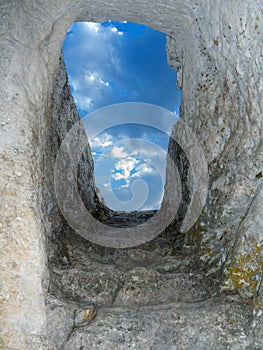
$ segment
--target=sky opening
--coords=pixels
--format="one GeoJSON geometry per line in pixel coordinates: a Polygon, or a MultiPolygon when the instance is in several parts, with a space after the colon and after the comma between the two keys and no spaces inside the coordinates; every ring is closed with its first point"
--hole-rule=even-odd
{"type": "MultiPolygon", "coordinates": [[[[89,116],[99,109],[114,104],[129,102],[136,102],[152,104],[165,108],[174,113],[174,120],[171,126],[175,122],[179,112],[181,93],[176,84],[176,72],[168,66],[165,47],[166,43],[165,34],[145,26],[129,22],[108,21],[104,23],[81,22],[73,23],[66,36],[63,46],[63,52],[71,89],[80,117],[88,120],[89,116]]],[[[107,128],[90,141],[94,161],[95,181],[106,203],[111,209],[120,210],[120,205],[116,202],[130,203],[133,196],[132,189],[133,182],[139,179],[143,180],[148,186],[148,195],[144,202],[138,199],[136,206],[123,205],[123,211],[159,209],[163,194],[166,164],[166,154],[169,140],[169,136],[158,129],[145,124],[135,124],[131,122],[107,128]],[[112,197],[113,193],[117,201],[112,197]],[[137,203],[141,203],[139,209],[137,203]]],[[[100,123],[99,116],[95,123],[100,123]]]]}

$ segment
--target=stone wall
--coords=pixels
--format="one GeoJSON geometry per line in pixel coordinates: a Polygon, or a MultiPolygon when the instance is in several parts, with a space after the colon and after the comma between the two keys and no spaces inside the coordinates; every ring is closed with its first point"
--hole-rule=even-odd
{"type": "MultiPolygon", "coordinates": [[[[219,2],[204,3],[195,8],[195,24],[191,26],[192,35],[184,41],[168,39],[167,49],[170,63],[178,72],[178,83],[183,91],[181,116],[195,132],[204,150],[209,167],[210,178],[208,200],[198,224],[199,230],[196,242],[200,249],[200,256],[208,273],[216,273],[224,268],[224,289],[238,289],[240,293],[247,297],[256,295],[261,284],[262,268],[262,232],[261,227],[262,207],[259,203],[262,195],[262,183],[260,176],[262,169],[262,81],[261,77],[262,65],[262,29],[259,23],[262,18],[262,9],[253,3],[241,6],[219,2]],[[249,268],[251,275],[244,271],[249,268]],[[250,258],[248,252],[254,252],[250,258]]],[[[186,240],[193,242],[190,231],[186,240]]]]}
{"type": "MultiPolygon", "coordinates": [[[[48,261],[55,260],[62,248],[61,236],[64,228],[68,224],[61,213],[58,205],[54,188],[54,173],[56,158],[61,144],[67,133],[74,125],[80,121],[73,97],[71,93],[65,66],[63,55],[60,56],[59,63],[55,85],[53,93],[51,106],[52,112],[47,117],[49,121],[46,131],[46,142],[44,150],[42,192],[42,207],[41,209],[43,216],[45,228],[45,234],[47,238],[48,254],[48,261]]],[[[78,189],[83,202],[88,210],[93,216],[98,218],[102,210],[105,214],[107,210],[104,203],[100,202],[96,192],[96,188],[93,173],[94,169],[93,160],[89,146],[83,151],[79,164],[77,176],[78,189]]]]}
{"type": "MultiPolygon", "coordinates": [[[[246,331],[253,341],[247,347],[262,348],[262,287],[262,219],[263,182],[261,177],[263,153],[262,136],[262,24],[263,10],[259,1],[213,1],[199,0],[195,2],[178,0],[152,1],[89,1],[49,0],[44,2],[11,0],[7,2],[0,1],[1,35],[0,43],[1,61],[0,111],[1,123],[1,260],[1,348],[6,349],[48,349],[47,325],[45,301],[49,282],[49,274],[46,254],[48,242],[47,237],[50,232],[49,218],[45,217],[46,199],[53,195],[43,191],[43,175],[47,166],[47,140],[50,135],[52,108],[52,98],[57,77],[62,44],[67,30],[73,21],[105,21],[111,19],[132,21],[146,24],[170,35],[176,40],[168,40],[167,47],[171,65],[178,71],[178,83],[182,90],[181,116],[196,134],[205,154],[209,167],[210,182],[207,203],[197,224],[185,235],[184,246],[193,250],[203,263],[203,271],[221,281],[220,292],[237,293],[253,308],[253,318],[246,331]]],[[[56,222],[56,213],[52,220],[56,222]]]]}

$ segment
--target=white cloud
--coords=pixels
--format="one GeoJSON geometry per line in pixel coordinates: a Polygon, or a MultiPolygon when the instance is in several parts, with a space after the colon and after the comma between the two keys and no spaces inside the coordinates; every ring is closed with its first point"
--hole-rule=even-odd
{"type": "Polygon", "coordinates": [[[151,167],[147,164],[143,164],[140,166],[140,170],[141,174],[152,174],[156,172],[153,167],[151,167]]]}
{"type": "Polygon", "coordinates": [[[107,133],[103,133],[103,134],[92,139],[90,143],[91,143],[91,147],[93,151],[94,150],[105,148],[112,146],[113,142],[112,140],[112,136],[111,135],[107,133]]]}
{"type": "Polygon", "coordinates": [[[92,105],[95,102],[92,99],[92,98],[81,95],[83,94],[76,93],[75,95],[76,103],[80,108],[84,110],[88,110],[92,105]]]}
{"type": "MultiPolygon", "coordinates": [[[[107,87],[111,84],[110,83],[102,78],[100,76],[99,72],[86,72],[84,76],[84,79],[85,83],[90,84],[97,84],[98,86],[98,88],[100,88],[99,85],[101,84],[107,87]]],[[[78,89],[79,86],[79,83],[77,82],[76,81],[75,85],[78,89]]],[[[73,87],[74,89],[74,85],[72,85],[73,87]]]]}
{"type": "Polygon", "coordinates": [[[78,80],[74,81],[76,80],[72,80],[71,83],[70,83],[75,93],[79,88],[79,81],[78,80]]]}
{"type": "Polygon", "coordinates": [[[86,72],[85,77],[84,75],[84,79],[87,83],[96,82],[98,79],[98,73],[96,72],[86,72]]]}
{"type": "Polygon", "coordinates": [[[99,78],[99,82],[105,86],[108,87],[109,86],[109,82],[107,81],[105,81],[101,78],[99,78]]]}
{"type": "Polygon", "coordinates": [[[122,174],[118,172],[116,172],[112,174],[112,178],[117,181],[120,180],[125,179],[125,176],[122,174]]]}
{"type": "Polygon", "coordinates": [[[111,153],[112,156],[116,158],[125,158],[129,156],[128,153],[127,154],[124,150],[124,147],[117,146],[113,146],[111,153]]]}
{"type": "Polygon", "coordinates": [[[136,165],[138,164],[138,160],[136,158],[128,157],[128,158],[118,161],[112,174],[112,177],[116,180],[125,180],[127,184],[128,182],[129,184],[129,179],[131,176],[131,171],[136,169],[136,165]]]}
{"type": "Polygon", "coordinates": [[[166,150],[159,146],[153,141],[149,140],[149,139],[152,135],[148,133],[143,133],[139,140],[139,138],[134,139],[130,139],[130,148],[132,149],[132,153],[131,154],[137,155],[144,159],[149,158],[166,158],[166,150]]]}
{"type": "MultiPolygon", "coordinates": [[[[75,23],[68,37],[71,43],[68,47],[68,55],[72,74],[70,81],[71,85],[74,90],[74,97],[79,108],[88,112],[94,111],[100,107],[115,102],[115,91],[126,96],[126,92],[133,97],[134,89],[137,91],[138,80],[134,78],[135,74],[126,67],[127,63],[120,54],[119,48],[125,48],[125,37],[128,41],[130,36],[125,34],[129,27],[125,25],[118,25],[114,22],[104,25],[97,23],[88,22],[84,23],[78,23],[79,29],[75,23]],[[74,37],[78,43],[78,47],[72,45],[74,37]]],[[[123,191],[128,193],[127,188],[134,179],[141,177],[149,178],[152,191],[149,196],[155,200],[158,189],[155,185],[158,170],[163,164],[165,176],[166,154],[152,145],[144,145],[146,140],[154,141],[159,137],[154,131],[150,136],[141,132],[138,138],[146,139],[139,141],[131,141],[129,145],[125,144],[121,137],[115,135],[111,137],[106,133],[100,134],[92,140],[91,145],[94,158],[94,166],[98,165],[98,173],[95,178],[105,176],[99,183],[105,192],[110,192],[111,187],[110,183],[111,178],[117,180],[114,186],[118,185],[123,191]]],[[[173,122],[168,119],[172,119],[168,112],[167,118],[160,118],[160,129],[170,130],[170,126],[173,122]]],[[[151,125],[153,119],[159,118],[159,112],[155,115],[146,115],[145,123],[151,125]]],[[[123,115],[123,123],[130,122],[132,114],[123,115]]],[[[146,96],[153,94],[149,87],[138,92],[146,91],[146,96]]],[[[123,131],[123,139],[130,137],[132,133],[123,131]]],[[[133,48],[127,47],[128,53],[132,53],[133,48]]],[[[95,120],[96,126],[100,126],[100,120],[95,120]]],[[[139,73],[138,77],[145,77],[139,73]]],[[[155,122],[157,130],[159,124],[155,122]]],[[[175,108],[175,118],[177,111],[175,108]]]]}
{"type": "Polygon", "coordinates": [[[111,30],[112,32],[118,34],[118,35],[122,35],[125,33],[121,31],[118,31],[117,27],[112,27],[111,30]]]}
{"type": "Polygon", "coordinates": [[[112,24],[108,26],[104,26],[100,23],[86,22],[79,22],[78,29],[75,23],[73,29],[68,37],[69,42],[65,59],[75,63],[72,67],[72,72],[69,76],[70,83],[74,91],[74,95],[76,103],[79,108],[88,112],[96,109],[96,106],[103,104],[103,100],[112,94],[110,87],[112,81],[115,81],[117,75],[122,73],[122,62],[115,44],[122,33],[117,27],[112,24]],[[86,98],[90,99],[90,103],[84,100],[86,98]],[[78,46],[74,45],[74,41],[78,43],[78,46]],[[105,64],[105,56],[107,59],[107,64],[105,64]],[[104,89],[108,89],[106,93],[104,89]],[[78,96],[75,95],[77,91],[78,96]]]}
{"type": "Polygon", "coordinates": [[[87,30],[91,32],[95,32],[97,33],[99,31],[100,25],[99,23],[89,22],[83,22],[83,23],[87,30]]]}
{"type": "Polygon", "coordinates": [[[95,76],[96,75],[90,74],[88,78],[88,80],[93,81],[96,79],[95,76]]]}
{"type": "Polygon", "coordinates": [[[142,177],[144,175],[150,175],[157,174],[157,172],[153,167],[146,163],[141,163],[143,164],[139,164],[136,169],[136,172],[131,175],[132,178],[138,177],[142,177]]]}
{"type": "Polygon", "coordinates": [[[123,189],[127,190],[130,186],[129,182],[127,181],[126,180],[125,184],[118,187],[115,187],[116,190],[123,190],[123,189]]]}

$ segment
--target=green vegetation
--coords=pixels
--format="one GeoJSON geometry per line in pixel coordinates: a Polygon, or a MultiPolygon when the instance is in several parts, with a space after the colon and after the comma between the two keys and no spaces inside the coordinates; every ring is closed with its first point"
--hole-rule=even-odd
{"type": "Polygon", "coordinates": [[[262,171],[260,172],[255,176],[257,180],[258,179],[263,178],[263,172],[262,171]]]}
{"type": "Polygon", "coordinates": [[[104,212],[102,211],[101,210],[99,217],[99,221],[104,222],[106,220],[106,216],[104,212]]]}

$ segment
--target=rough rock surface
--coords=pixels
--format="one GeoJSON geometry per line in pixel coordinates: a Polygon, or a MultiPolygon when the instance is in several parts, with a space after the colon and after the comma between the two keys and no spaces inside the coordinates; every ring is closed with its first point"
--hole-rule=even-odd
{"type": "Polygon", "coordinates": [[[228,296],[220,293],[214,279],[201,273],[192,256],[186,251],[174,251],[173,242],[159,237],[149,244],[134,248],[121,249],[105,248],[92,244],[80,237],[69,228],[65,228],[64,237],[68,260],[63,264],[54,261],[50,268],[51,280],[47,306],[49,330],[49,349],[74,349],[79,347],[83,349],[130,349],[188,349],[195,345],[197,349],[233,349],[242,349],[251,345],[247,331],[253,315],[250,301],[243,302],[238,295],[228,296]],[[96,316],[87,322],[85,314],[96,306],[96,316]]]}
{"type": "Polygon", "coordinates": [[[84,350],[93,349],[136,349],[141,350],[150,349],[157,350],[162,349],[166,350],[177,349],[199,349],[223,349],[249,349],[250,342],[243,330],[247,327],[246,310],[238,304],[225,301],[222,309],[221,301],[214,301],[211,303],[203,303],[198,305],[172,304],[162,306],[146,308],[148,307],[130,309],[118,308],[105,309],[101,311],[90,325],[85,328],[81,327],[75,328],[68,340],[64,345],[64,349],[77,349],[81,343],[83,346],[79,348],[84,350]],[[211,319],[215,320],[211,325],[211,319]]]}
{"type": "MultiPolygon", "coordinates": [[[[1,289],[0,293],[1,311],[1,349],[128,349],[261,349],[263,345],[263,297],[262,278],[263,204],[262,83],[262,27],[263,9],[260,0],[238,1],[175,0],[91,1],[49,0],[42,2],[27,0],[0,1],[0,21],[1,83],[0,87],[1,203],[1,289]],[[208,162],[210,179],[207,203],[196,225],[186,234],[167,233],[140,247],[120,250],[96,246],[80,238],[69,228],[55,209],[54,196],[46,176],[48,167],[52,169],[54,158],[50,157],[49,145],[53,120],[53,99],[62,45],[67,30],[72,22],[79,20],[101,22],[109,19],[126,20],[143,23],[160,30],[175,38],[168,40],[167,49],[170,63],[178,72],[178,83],[182,90],[181,116],[197,135],[208,162]]],[[[184,186],[184,205],[188,206],[192,188],[186,176],[184,186]]],[[[183,158],[182,170],[188,168],[183,158]]],[[[89,200],[93,198],[91,184],[90,191],[89,200]]]]}
{"type": "MultiPolygon", "coordinates": [[[[63,57],[62,55],[60,58],[55,85],[52,97],[52,102],[51,107],[52,111],[48,117],[49,119],[48,126],[46,130],[46,142],[43,163],[46,164],[43,169],[42,192],[42,212],[44,213],[46,236],[49,238],[47,242],[48,250],[48,261],[52,260],[52,256],[55,255],[64,247],[58,244],[58,240],[52,239],[61,235],[65,224],[65,220],[62,215],[58,206],[54,189],[54,171],[57,154],[62,141],[65,137],[67,133],[80,119],[70,89],[63,57]]],[[[99,200],[97,195],[93,172],[94,170],[93,160],[89,146],[84,149],[79,163],[77,177],[78,189],[83,202],[90,213],[96,217],[98,217],[101,211],[107,212],[107,208],[99,200]]]]}

